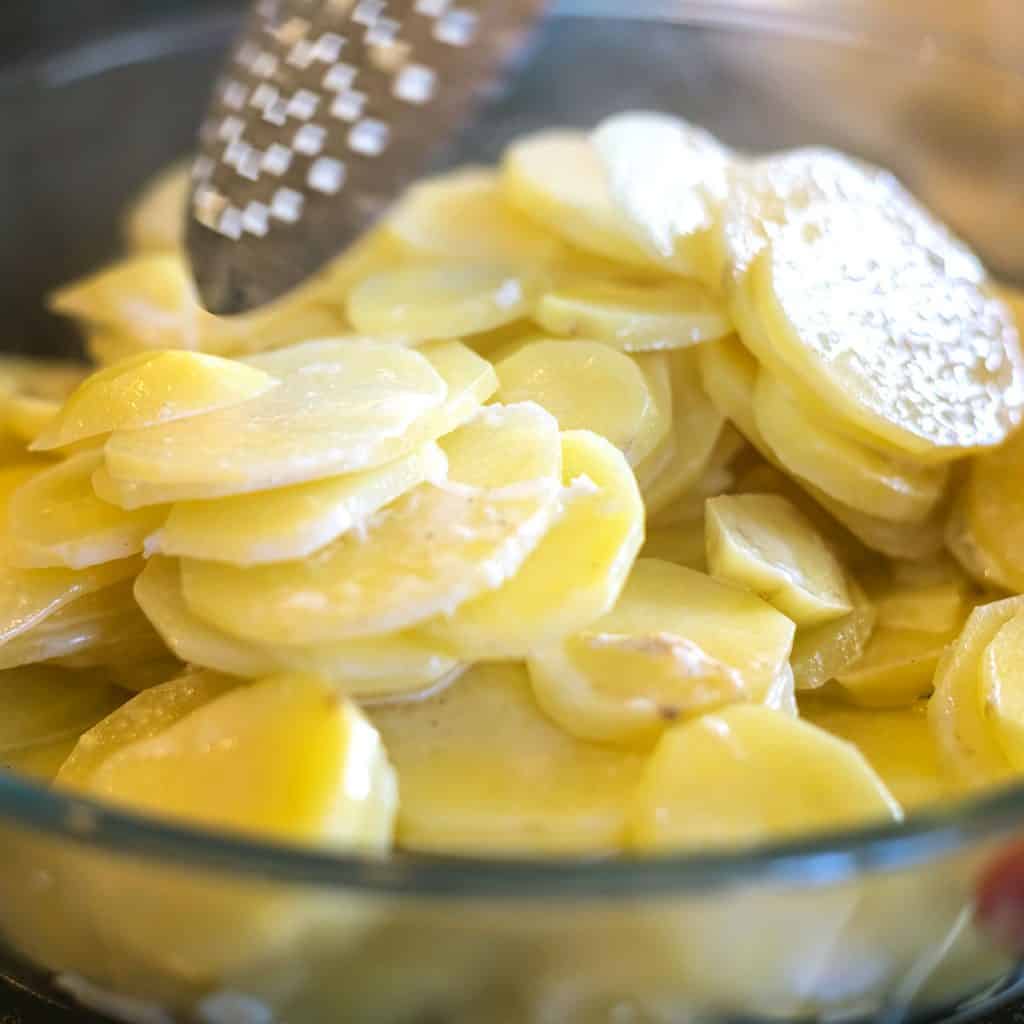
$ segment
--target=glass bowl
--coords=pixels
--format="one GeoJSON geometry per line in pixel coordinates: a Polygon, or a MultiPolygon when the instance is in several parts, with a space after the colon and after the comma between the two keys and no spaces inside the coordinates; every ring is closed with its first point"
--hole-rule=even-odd
{"type": "MultiPolygon", "coordinates": [[[[986,939],[972,914],[977,887],[1000,852],[1024,832],[1024,785],[908,819],[907,823],[736,852],[638,861],[477,860],[401,854],[375,861],[200,830],[105,808],[0,773],[0,932],[22,981],[50,975],[81,1000],[122,1019],[269,1022],[630,1022],[708,1019],[871,1017],[886,1020],[986,1007],[1014,993],[1015,964],[986,939]]],[[[1021,24],[939,23],[932,4],[927,26],[880,3],[847,17],[814,3],[575,2],[558,5],[515,83],[492,101],[446,159],[493,159],[510,137],[545,125],[591,124],[610,111],[640,107],[678,111],[748,151],[810,143],[840,145],[895,169],[1005,276],[1023,278],[1024,63],[1006,41],[1021,24]]],[[[0,178],[9,184],[0,206],[1,299],[9,348],[41,353],[70,350],[76,340],[42,309],[45,291],[114,255],[118,210],[145,178],[188,148],[220,55],[238,19],[236,10],[205,9],[25,63],[0,74],[0,178]]]]}

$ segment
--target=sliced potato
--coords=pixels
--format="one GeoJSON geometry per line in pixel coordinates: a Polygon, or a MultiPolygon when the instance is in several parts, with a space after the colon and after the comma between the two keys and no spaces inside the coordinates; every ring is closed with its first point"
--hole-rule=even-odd
{"type": "Polygon", "coordinates": [[[707,557],[711,575],[749,589],[766,599],[800,626],[812,626],[842,617],[853,609],[844,570],[827,544],[794,505],[775,495],[746,494],[713,497],[706,502],[707,557]]]}
{"type": "Polygon", "coordinates": [[[466,262],[403,267],[367,277],[356,285],[348,296],[347,315],[356,330],[371,336],[385,337],[408,344],[457,338],[493,330],[520,319],[531,311],[540,293],[540,283],[534,271],[512,265],[466,262]]]}
{"type": "Polygon", "coordinates": [[[186,159],[173,164],[157,174],[131,202],[123,222],[123,231],[128,247],[138,252],[153,251],[173,251],[183,245],[186,220],[188,195],[191,184],[190,161],[186,159]]]}
{"type": "Polygon", "coordinates": [[[657,351],[687,347],[719,339],[731,333],[732,325],[724,308],[698,283],[684,280],[644,285],[602,280],[584,279],[555,287],[543,296],[532,315],[541,327],[559,336],[591,338],[629,352],[657,351]]]}
{"type": "Polygon", "coordinates": [[[537,405],[525,403],[514,406],[490,406],[468,425],[443,440],[449,463],[449,478],[444,484],[423,484],[381,511],[363,537],[346,534],[307,560],[246,568],[186,559],[181,563],[185,600],[198,616],[238,637],[276,645],[324,644],[343,638],[391,633],[449,611],[510,579],[562,513],[561,448],[556,421],[537,405]]]}
{"type": "Polygon", "coordinates": [[[1007,759],[1017,772],[1024,770],[1024,612],[1018,612],[1001,626],[984,651],[981,666],[981,695],[998,740],[1007,759]]]}
{"type": "Polygon", "coordinates": [[[482,661],[524,657],[537,646],[573,633],[605,613],[615,604],[643,539],[643,505],[633,476],[623,456],[607,441],[587,431],[569,431],[562,434],[562,475],[568,491],[566,514],[549,532],[519,570],[505,585],[460,606],[452,615],[435,618],[422,627],[429,641],[467,661],[482,661]]]}
{"type": "Polygon", "coordinates": [[[271,374],[239,362],[196,352],[156,351],[136,354],[92,374],[69,396],[55,419],[32,445],[33,450],[50,450],[118,430],[136,430],[224,409],[260,397],[279,384],[271,374]]]}
{"type": "Polygon", "coordinates": [[[406,848],[462,853],[530,855],[615,852],[623,846],[626,809],[644,762],[640,755],[587,744],[568,735],[548,720],[535,705],[525,671],[517,664],[477,665],[449,689],[429,700],[374,708],[369,711],[397,771],[401,796],[397,840],[406,848]]]}
{"type": "Polygon", "coordinates": [[[676,564],[705,574],[707,570],[704,517],[702,517],[688,522],[683,522],[648,530],[644,544],[641,550],[641,557],[658,559],[676,564]]]}
{"type": "Polygon", "coordinates": [[[98,498],[92,488],[92,476],[103,463],[102,451],[80,453],[34,475],[19,487],[12,496],[8,508],[8,537],[10,556],[15,564],[24,568],[43,568],[59,566],[82,569],[129,557],[142,552],[145,538],[162,523],[168,513],[165,508],[153,507],[132,511],[123,510],[98,498]]]}
{"type": "MultiPolygon", "coordinates": [[[[497,378],[490,364],[461,343],[451,341],[419,350],[441,377],[448,391],[444,402],[417,419],[401,438],[392,438],[390,445],[392,452],[390,461],[452,431],[470,419],[497,388],[497,378]]],[[[102,466],[94,476],[93,485],[98,496],[120,507],[130,509],[151,505],[217,498],[268,489],[266,480],[241,478],[225,482],[154,483],[116,478],[102,466]]]]}
{"type": "Polygon", "coordinates": [[[321,646],[277,646],[239,640],[203,621],[188,608],[182,592],[179,564],[173,559],[153,557],[135,582],[135,598],[168,647],[183,661],[238,677],[257,678],[281,672],[313,673],[325,679],[345,695],[361,698],[376,698],[428,690],[454,675],[459,669],[458,662],[414,637],[398,634],[364,640],[340,641],[321,646]]]}
{"type": "Polygon", "coordinates": [[[774,462],[774,453],[761,434],[756,422],[753,403],[759,367],[756,359],[735,336],[714,343],[700,346],[696,350],[703,389],[721,416],[729,419],[745,438],[766,458],[774,462]]]}
{"type": "Polygon", "coordinates": [[[566,640],[534,649],[527,662],[538,703],[562,728],[584,739],[627,743],[649,741],[675,720],[736,700],[790,700],[792,695],[775,684],[789,672],[788,659],[793,637],[793,623],[758,597],[672,563],[643,559],[637,561],[615,608],[566,640]]]}
{"type": "Polygon", "coordinates": [[[372,515],[424,481],[442,482],[447,472],[447,460],[442,450],[432,442],[413,452],[378,468],[265,492],[210,501],[177,503],[171,508],[164,526],[147,540],[147,552],[228,563],[242,567],[293,560],[309,556],[348,531],[365,528],[372,515]]]}
{"type": "Polygon", "coordinates": [[[853,746],[808,723],[762,706],[733,706],[674,727],[663,736],[648,763],[634,801],[631,818],[631,847],[638,851],[666,851],[675,849],[729,847],[785,838],[795,835],[902,819],[901,808],[861,753],[853,746]]]}
{"type": "Polygon", "coordinates": [[[859,585],[852,578],[847,580],[851,611],[842,617],[814,626],[798,629],[794,639],[791,661],[797,691],[805,691],[819,688],[862,659],[875,628],[877,613],[875,607],[859,585]]]}
{"type": "Polygon", "coordinates": [[[503,402],[535,401],[554,415],[562,430],[590,430],[606,438],[623,451],[633,466],[642,461],[667,434],[669,424],[656,405],[643,372],[630,357],[596,342],[544,340],[526,344],[515,353],[499,362],[495,368],[500,384],[496,399],[503,402]]]}

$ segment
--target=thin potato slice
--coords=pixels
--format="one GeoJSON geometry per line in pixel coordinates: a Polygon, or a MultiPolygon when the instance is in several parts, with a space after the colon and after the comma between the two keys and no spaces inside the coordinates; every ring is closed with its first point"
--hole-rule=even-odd
{"type": "Polygon", "coordinates": [[[559,286],[544,294],[532,316],[541,327],[559,336],[592,338],[628,352],[658,351],[692,346],[724,337],[732,331],[731,322],[722,306],[698,283],[684,280],[646,285],[584,279],[559,286]]]}
{"type": "Polygon", "coordinates": [[[554,262],[562,247],[554,237],[542,231],[505,202],[500,191],[497,174],[486,168],[466,167],[421,182],[409,188],[387,217],[383,227],[415,254],[448,260],[469,260],[492,264],[535,267],[554,262]]]}
{"type": "MultiPolygon", "coordinates": [[[[419,350],[443,379],[447,389],[447,396],[443,404],[421,417],[404,435],[401,446],[410,451],[451,432],[471,419],[497,388],[497,378],[491,365],[460,342],[448,342],[419,350]]],[[[102,466],[94,476],[93,485],[98,497],[122,508],[132,509],[150,505],[219,498],[268,489],[249,481],[235,481],[228,483],[206,483],[160,484],[121,480],[114,477],[102,466]]],[[[399,450],[393,455],[398,459],[405,453],[399,450]]]]}
{"type": "Polygon", "coordinates": [[[670,562],[703,573],[707,573],[707,568],[704,519],[702,517],[688,522],[683,522],[648,530],[640,556],[670,562]]]}
{"type": "Polygon", "coordinates": [[[403,267],[368,277],[355,286],[348,297],[347,314],[355,329],[370,336],[385,337],[408,344],[456,338],[494,330],[527,316],[539,295],[539,283],[534,272],[514,266],[495,263],[464,262],[403,267]]]}
{"type": "Polygon", "coordinates": [[[820,697],[800,697],[800,714],[809,722],[856,747],[867,760],[896,799],[908,811],[957,796],[957,787],[944,771],[934,737],[929,728],[925,706],[921,702],[910,707],[890,710],[854,708],[820,697]]]}
{"type": "Polygon", "coordinates": [[[656,113],[630,112],[604,119],[593,135],[593,144],[606,171],[613,202],[625,215],[635,234],[677,270],[685,274],[709,280],[717,287],[710,265],[711,234],[720,205],[726,196],[731,154],[707,132],[678,118],[656,113]]]}
{"type": "Polygon", "coordinates": [[[32,476],[12,495],[8,508],[8,536],[10,556],[22,568],[44,568],[58,566],[82,569],[129,557],[142,552],[145,538],[161,525],[167,514],[160,506],[127,512],[96,497],[92,487],[92,476],[103,463],[102,451],[84,452],[32,476]]]}
{"type": "Polygon", "coordinates": [[[210,501],[175,503],[161,529],[147,539],[147,552],[227,563],[243,567],[298,559],[311,555],[351,529],[363,528],[373,514],[424,481],[442,482],[447,472],[447,459],[439,447],[432,442],[406,456],[377,468],[271,491],[210,501]]]}
{"type": "Polygon", "coordinates": [[[197,615],[233,635],[275,645],[323,644],[343,638],[391,633],[447,612],[511,578],[562,513],[561,450],[556,421],[536,404],[489,407],[468,425],[443,441],[449,461],[449,479],[443,485],[423,484],[381,511],[362,536],[345,535],[305,561],[243,568],[184,559],[182,577],[186,601],[197,615]]]}
{"type": "Polygon", "coordinates": [[[56,400],[17,393],[8,397],[3,404],[3,422],[11,434],[34,450],[34,443],[41,434],[48,429],[60,413],[61,403],[56,400]]]}
{"type": "Polygon", "coordinates": [[[517,664],[477,665],[449,689],[428,700],[369,709],[370,718],[380,731],[397,773],[401,793],[397,837],[403,848],[482,854],[518,853],[527,855],[616,852],[623,846],[626,807],[643,765],[642,756],[586,744],[566,734],[541,714],[532,697],[525,671],[517,664]]]}
{"type": "Polygon", "coordinates": [[[1001,626],[983,653],[981,668],[981,686],[983,699],[998,740],[1007,759],[1018,773],[1024,769],[1024,612],[1019,612],[1001,626]]]}
{"type": "Polygon", "coordinates": [[[631,847],[639,851],[729,847],[782,839],[799,834],[902,819],[901,808],[860,752],[853,746],[808,723],[765,707],[735,706],[680,725],[665,733],[649,761],[633,805],[631,820],[631,847]]]}
{"type": "Polygon", "coordinates": [[[603,257],[615,264],[650,269],[659,267],[663,262],[656,252],[637,238],[628,220],[612,199],[605,169],[589,138],[583,132],[549,131],[520,139],[507,149],[502,160],[500,182],[502,193],[508,203],[558,237],[588,253],[603,257]]]}
{"type": "Polygon", "coordinates": [[[268,373],[242,363],[196,352],[156,351],[131,356],[88,377],[67,399],[57,417],[32,445],[33,450],[50,450],[118,430],[135,430],[200,415],[239,404],[261,396],[276,386],[278,381],[268,373]]]}
{"type": "Polygon", "coordinates": [[[796,396],[771,374],[761,370],[758,376],[754,399],[754,413],[758,431],[786,471],[826,493],[835,500],[879,518],[904,522],[916,522],[926,517],[941,499],[948,477],[948,468],[944,466],[918,466],[872,448],[837,432],[805,410],[796,396]]]}
{"type": "Polygon", "coordinates": [[[700,346],[696,351],[703,389],[720,415],[728,419],[753,446],[769,461],[776,462],[774,453],[758,428],[754,411],[754,397],[759,368],[757,360],[735,336],[714,343],[700,346]]]}
{"type": "Polygon", "coordinates": [[[459,669],[458,662],[415,638],[402,634],[337,642],[319,647],[277,646],[239,640],[203,621],[189,609],[183,597],[179,565],[173,559],[153,557],[135,582],[135,597],[143,611],[169,647],[182,661],[236,676],[255,679],[281,672],[308,672],[324,678],[344,694],[358,698],[377,698],[426,690],[453,676],[459,669]]]}
{"type": "Polygon", "coordinates": [[[859,585],[851,578],[847,582],[852,609],[848,614],[825,623],[797,630],[794,640],[791,661],[797,692],[820,688],[862,658],[875,628],[877,613],[875,607],[859,585]]]}
{"type": "Polygon", "coordinates": [[[452,615],[431,620],[422,628],[428,640],[467,662],[523,658],[535,647],[570,634],[608,612],[618,598],[643,539],[643,505],[634,478],[623,456],[607,441],[587,431],[571,431],[562,434],[562,479],[571,494],[564,517],[552,528],[513,578],[501,587],[460,606],[452,615]]]}
{"type": "Polygon", "coordinates": [[[669,423],[660,416],[643,373],[637,363],[627,356],[597,342],[544,340],[528,344],[495,366],[500,384],[496,399],[503,402],[535,401],[554,416],[563,430],[590,430],[608,439],[635,465],[648,456],[667,433],[669,423]]]}
{"type": "MultiPolygon", "coordinates": [[[[353,849],[381,851],[390,847],[397,797],[394,775],[377,733],[354,704],[340,699],[328,685],[312,676],[283,675],[236,687],[190,709],[149,736],[141,736],[104,752],[84,781],[85,791],[100,798],[166,816],[240,831],[353,849]]],[[[165,688],[159,687],[131,700],[111,717],[132,716],[130,705],[165,688]]]]}
{"type": "Polygon", "coordinates": [[[877,613],[878,626],[885,629],[930,632],[940,634],[959,633],[975,602],[965,579],[961,578],[944,582],[913,584],[896,581],[887,587],[872,589],[872,597],[877,613]]]}
{"type": "Polygon", "coordinates": [[[628,743],[648,741],[677,719],[737,700],[759,701],[786,698],[775,685],[787,669],[794,628],[792,622],[758,597],[682,567],[658,560],[638,559],[615,608],[583,630],[559,642],[534,649],[527,662],[538,703],[562,728],[584,739],[628,743]]]}
{"type": "Polygon", "coordinates": [[[1020,590],[1012,582],[1001,566],[997,566],[988,551],[984,550],[970,528],[967,518],[967,489],[965,486],[957,495],[952,505],[944,532],[945,547],[965,573],[977,584],[1010,592],[1020,590]]]}
{"type": "Polygon", "coordinates": [[[129,249],[139,252],[154,251],[159,252],[176,250],[183,244],[187,210],[187,200],[191,182],[190,161],[184,159],[168,167],[147,183],[141,193],[132,200],[123,221],[123,233],[129,249]]]}
{"type": "Polygon", "coordinates": [[[694,488],[711,463],[718,443],[722,436],[725,421],[703,390],[696,363],[691,352],[674,352],[669,358],[672,390],[672,418],[671,429],[674,439],[672,456],[669,462],[649,485],[645,494],[645,502],[649,517],[654,518],[694,488]]]}
{"type": "Polygon", "coordinates": [[[934,676],[934,692],[928,707],[929,721],[945,765],[950,772],[966,786],[972,789],[995,785],[1009,780],[1017,773],[1006,755],[993,721],[986,708],[983,674],[986,651],[1004,625],[1024,611],[1024,597],[1013,597],[978,607],[972,612],[959,636],[944,652],[934,676]]]}
{"type": "Polygon", "coordinates": [[[853,609],[844,571],[830,548],[795,506],[777,495],[743,495],[725,495],[707,500],[706,509],[708,565],[713,576],[752,590],[794,620],[798,626],[812,626],[842,617],[853,609]]]}
{"type": "Polygon", "coordinates": [[[80,673],[49,666],[34,666],[0,671],[0,758],[12,752],[76,738],[126,700],[127,693],[111,685],[97,673],[80,673]]]}
{"type": "Polygon", "coordinates": [[[945,461],[972,451],[1000,444],[1020,422],[1024,403],[1024,365],[1019,336],[1006,307],[979,284],[953,275],[924,238],[909,232],[898,214],[869,207],[834,205],[784,226],[751,267],[753,299],[764,330],[743,338],[752,347],[767,342],[771,349],[755,350],[766,366],[783,368],[785,379],[812,390],[821,406],[896,449],[928,461],[945,461]]]}
{"type": "Polygon", "coordinates": [[[250,364],[280,379],[278,385],[254,400],[199,416],[138,430],[114,432],[106,443],[106,468],[112,477],[159,484],[236,484],[255,491],[374,467],[399,457],[417,445],[409,441],[419,420],[443,404],[447,390],[444,379],[420,352],[358,338],[308,343],[250,359],[250,364]]]}

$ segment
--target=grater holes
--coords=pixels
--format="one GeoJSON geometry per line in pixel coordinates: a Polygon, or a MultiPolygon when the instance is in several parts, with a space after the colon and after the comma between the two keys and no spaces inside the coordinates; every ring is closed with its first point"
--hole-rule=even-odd
{"type": "Polygon", "coordinates": [[[334,158],[323,156],[314,161],[309,170],[307,177],[307,183],[309,187],[326,195],[336,195],[344,185],[346,170],[344,163],[334,158]]]}
{"type": "Polygon", "coordinates": [[[365,93],[355,90],[345,90],[336,97],[330,109],[331,116],[337,119],[349,122],[358,120],[362,115],[367,98],[365,93]]]}
{"type": "Polygon", "coordinates": [[[270,205],[270,213],[272,217],[285,223],[294,224],[301,218],[305,200],[301,193],[286,187],[282,187],[275,192],[270,205]]]}
{"type": "Polygon", "coordinates": [[[287,172],[292,162],[293,154],[290,148],[279,143],[273,143],[267,150],[263,157],[263,168],[266,172],[279,177],[287,172]]]}
{"type": "Polygon", "coordinates": [[[357,69],[351,65],[344,63],[336,63],[326,73],[323,80],[323,87],[329,90],[337,92],[348,89],[355,80],[357,73],[357,69]]]}
{"type": "Polygon", "coordinates": [[[351,16],[352,22],[367,28],[372,27],[380,16],[386,5],[384,0],[359,0],[351,16]]]}
{"type": "Polygon", "coordinates": [[[437,76],[434,70],[424,65],[416,64],[408,64],[400,70],[395,80],[392,91],[396,98],[404,102],[416,105],[428,103],[432,99],[437,87],[437,76]]]}
{"type": "Polygon", "coordinates": [[[296,132],[292,144],[293,151],[307,156],[317,156],[322,150],[326,137],[326,129],[320,125],[312,124],[305,124],[296,132]]]}
{"type": "Polygon", "coordinates": [[[386,148],[390,138],[390,129],[384,122],[377,119],[368,118],[358,122],[350,131],[348,137],[348,145],[354,151],[365,156],[377,156],[386,148]]]}
{"type": "Polygon", "coordinates": [[[439,18],[434,27],[433,34],[438,41],[451,46],[464,47],[470,45],[475,37],[479,22],[479,18],[476,12],[465,9],[453,9],[445,13],[439,18]]]}

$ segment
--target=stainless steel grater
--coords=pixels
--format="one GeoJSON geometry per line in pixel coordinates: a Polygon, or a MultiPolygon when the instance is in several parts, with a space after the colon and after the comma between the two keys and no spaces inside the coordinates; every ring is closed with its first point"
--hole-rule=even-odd
{"type": "Polygon", "coordinates": [[[200,132],[200,153],[195,164],[187,243],[201,301],[214,314],[236,314],[261,306],[301,283],[355,239],[410,181],[422,173],[432,154],[459,129],[483,89],[497,78],[545,4],[543,0],[258,0],[216,90],[211,110],[200,132]]]}

